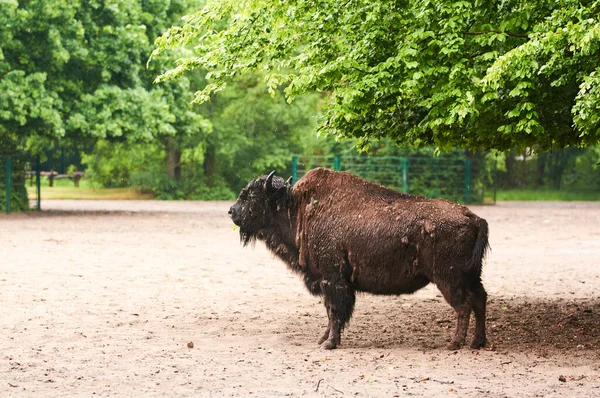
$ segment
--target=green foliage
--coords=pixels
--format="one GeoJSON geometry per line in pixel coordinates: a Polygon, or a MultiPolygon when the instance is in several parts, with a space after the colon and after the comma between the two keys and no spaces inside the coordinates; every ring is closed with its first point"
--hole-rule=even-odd
{"type": "MultiPolygon", "coordinates": [[[[207,149],[215,151],[214,173],[224,177],[232,191],[237,192],[251,179],[274,170],[281,174],[291,174],[291,158],[293,154],[306,153],[315,143],[316,137],[310,133],[316,122],[315,116],[318,112],[319,96],[310,95],[299,98],[293,104],[287,104],[282,92],[274,92],[271,97],[261,84],[262,76],[257,73],[238,80],[215,98],[208,106],[205,115],[213,123],[214,129],[207,143],[207,149]]],[[[210,158],[205,158],[203,164],[209,166],[210,158]]],[[[206,171],[212,167],[204,167],[206,171]]],[[[205,182],[210,185],[210,181],[205,182]]]]}
{"type": "Polygon", "coordinates": [[[198,7],[200,3],[195,1],[173,0],[167,2],[134,0],[116,1],[78,0],[58,0],[50,2],[42,0],[33,0],[25,2],[0,1],[0,93],[0,137],[10,137],[14,149],[23,149],[36,153],[58,139],[65,145],[107,138],[114,140],[148,140],[167,135],[190,134],[206,130],[207,124],[201,117],[193,112],[189,78],[174,84],[156,86],[152,84],[152,77],[166,58],[159,58],[152,68],[146,70],[145,63],[151,53],[153,39],[177,20],[188,5],[198,7]]]}
{"type": "Polygon", "coordinates": [[[131,185],[152,193],[159,199],[201,199],[205,200],[234,199],[237,193],[250,179],[275,169],[281,174],[291,173],[290,162],[292,155],[309,151],[316,145],[316,138],[311,133],[320,101],[318,94],[300,97],[292,104],[287,103],[282,93],[268,94],[261,84],[263,76],[257,73],[236,81],[210,103],[199,109],[204,120],[211,120],[210,134],[194,133],[178,135],[174,144],[180,156],[178,165],[182,176],[178,179],[168,178],[165,165],[168,157],[168,146],[161,142],[117,142],[105,140],[99,140],[93,151],[83,157],[89,177],[104,187],[114,187],[131,185]]]}
{"type": "Polygon", "coordinates": [[[131,186],[130,181],[131,175],[137,171],[144,171],[140,168],[143,163],[151,164],[157,161],[156,153],[157,149],[155,145],[113,143],[103,140],[98,140],[91,154],[83,154],[82,158],[82,162],[86,167],[86,179],[91,180],[93,184],[108,188],[131,186]]]}
{"type": "Polygon", "coordinates": [[[402,145],[428,146],[447,149],[454,146],[503,150],[536,146],[543,149],[592,145],[600,142],[600,76],[597,64],[600,54],[600,1],[530,1],[511,0],[499,2],[435,0],[384,1],[348,0],[305,1],[223,0],[209,2],[203,9],[186,17],[184,25],[172,27],[156,41],[155,58],[169,49],[193,46],[194,52],[179,59],[175,65],[157,78],[160,82],[185,75],[191,70],[201,68],[209,72],[203,89],[196,93],[196,102],[206,102],[241,75],[256,71],[265,72],[265,84],[272,93],[284,86],[289,101],[303,93],[326,92],[331,97],[318,130],[340,138],[357,138],[359,146],[368,146],[378,139],[389,138],[402,145]]]}
{"type": "Polygon", "coordinates": [[[187,197],[183,185],[169,179],[164,165],[166,153],[164,145],[158,142],[138,143],[118,143],[99,140],[91,154],[85,154],[82,159],[86,167],[86,178],[91,180],[93,184],[108,188],[135,186],[144,193],[151,193],[158,199],[181,199],[187,197]]]}
{"type": "Polygon", "coordinates": [[[518,188],[525,189],[529,188],[574,191],[586,191],[595,192],[600,196],[600,146],[595,146],[582,149],[574,148],[568,148],[551,152],[512,151],[505,153],[501,160],[503,164],[497,163],[498,188],[504,190],[518,188]]]}
{"type": "Polygon", "coordinates": [[[25,166],[27,163],[27,157],[23,154],[16,154],[16,156],[11,156],[10,160],[11,166],[8,166],[8,157],[0,155],[0,211],[7,211],[6,206],[7,184],[10,179],[11,185],[11,192],[10,211],[24,211],[29,210],[29,202],[25,185],[26,183],[26,177],[24,172],[25,166]],[[7,174],[7,169],[11,170],[10,177],[7,174]]]}
{"type": "Polygon", "coordinates": [[[167,56],[156,57],[151,65],[145,66],[153,48],[153,41],[191,7],[200,7],[202,1],[190,0],[151,1],[145,0],[102,1],[94,0],[32,0],[24,2],[5,0],[0,2],[0,135],[0,154],[11,154],[22,150],[42,155],[42,161],[53,166],[56,153],[72,152],[76,148],[90,148],[99,139],[98,154],[88,156],[90,171],[98,183],[108,186],[122,186],[132,178],[148,170],[136,170],[142,162],[140,158],[148,154],[156,163],[152,172],[166,174],[164,157],[156,156],[169,137],[176,143],[193,137],[201,141],[211,131],[210,123],[199,114],[192,103],[194,76],[156,86],[151,82],[164,63],[174,61],[167,56]],[[127,152],[130,148],[140,149],[140,155],[127,152]],[[108,149],[108,141],[115,143],[115,147],[108,149]],[[135,147],[140,141],[148,144],[135,147]],[[99,160],[103,155],[107,162],[99,160]]]}
{"type": "MultiPolygon", "coordinates": [[[[26,188],[24,183],[20,182],[12,185],[11,194],[11,199],[10,212],[18,212],[25,211],[29,210],[29,200],[28,200],[26,188]]],[[[0,185],[0,211],[6,211],[6,191],[4,186],[0,185]]]]}
{"type": "Polygon", "coordinates": [[[206,200],[210,201],[215,200],[236,200],[237,194],[227,187],[227,185],[224,181],[220,181],[212,187],[209,187],[205,185],[198,187],[195,191],[188,199],[195,200],[206,200]]]}

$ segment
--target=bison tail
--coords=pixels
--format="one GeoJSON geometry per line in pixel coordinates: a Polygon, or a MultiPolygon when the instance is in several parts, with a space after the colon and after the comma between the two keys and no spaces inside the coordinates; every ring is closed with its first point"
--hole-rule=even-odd
{"type": "Polygon", "coordinates": [[[478,218],[477,223],[478,229],[478,233],[476,241],[473,250],[472,256],[470,261],[469,268],[481,270],[482,266],[482,262],[487,252],[490,248],[488,240],[488,226],[487,221],[481,218],[478,218]]]}

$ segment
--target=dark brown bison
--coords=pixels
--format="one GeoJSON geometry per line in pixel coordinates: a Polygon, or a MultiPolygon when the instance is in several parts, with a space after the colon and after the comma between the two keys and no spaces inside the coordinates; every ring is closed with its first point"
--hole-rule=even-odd
{"type": "Polygon", "coordinates": [[[434,200],[397,192],[346,173],[319,168],[309,171],[294,187],[273,173],[253,179],[242,191],[229,213],[234,223],[240,227],[240,236],[243,244],[259,239],[294,271],[302,275],[307,288],[313,295],[323,295],[329,321],[326,331],[318,341],[323,349],[334,349],[340,342],[340,334],[352,315],[356,291],[385,295],[395,295],[415,292],[431,282],[436,284],[446,300],[458,313],[457,329],[447,348],[457,349],[464,343],[472,309],[475,315],[476,327],[471,348],[480,348],[486,344],[485,322],[487,294],[481,282],[482,261],[488,248],[488,226],[485,220],[477,216],[464,206],[440,199],[434,200]]]}

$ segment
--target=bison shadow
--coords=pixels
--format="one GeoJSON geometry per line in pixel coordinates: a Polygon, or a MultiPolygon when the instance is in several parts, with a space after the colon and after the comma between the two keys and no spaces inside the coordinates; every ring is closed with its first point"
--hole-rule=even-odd
{"type": "MultiPolygon", "coordinates": [[[[488,339],[487,349],[503,351],[525,351],[538,353],[543,356],[549,352],[578,350],[591,351],[600,351],[600,299],[551,299],[497,298],[490,297],[488,301],[487,327],[488,339]]],[[[358,305],[352,320],[345,331],[341,349],[398,348],[411,348],[420,350],[443,349],[453,334],[456,322],[456,314],[442,298],[407,302],[402,297],[392,298],[383,298],[363,296],[358,301],[368,300],[368,304],[358,305]]],[[[326,323],[326,317],[324,313],[321,320],[313,316],[311,322],[294,322],[289,327],[297,331],[291,338],[297,343],[304,345],[317,339],[326,323]]],[[[474,324],[472,315],[467,342],[473,335],[474,324]]]]}

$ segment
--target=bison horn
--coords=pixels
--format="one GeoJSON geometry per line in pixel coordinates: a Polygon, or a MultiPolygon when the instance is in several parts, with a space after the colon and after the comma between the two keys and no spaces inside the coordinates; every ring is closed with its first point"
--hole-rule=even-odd
{"type": "Polygon", "coordinates": [[[292,185],[293,177],[294,176],[290,176],[288,179],[287,181],[286,179],[286,184],[291,185],[292,185]]]}
{"type": "Polygon", "coordinates": [[[265,191],[268,191],[272,186],[272,180],[275,173],[275,170],[273,170],[267,177],[267,178],[265,182],[265,186],[264,184],[265,191]]]}

